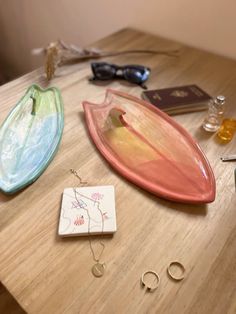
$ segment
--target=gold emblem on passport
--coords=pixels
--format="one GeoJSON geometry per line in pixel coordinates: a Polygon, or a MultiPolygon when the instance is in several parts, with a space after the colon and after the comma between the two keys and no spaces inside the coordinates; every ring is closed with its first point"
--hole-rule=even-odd
{"type": "Polygon", "coordinates": [[[157,93],[156,93],[153,95],[153,99],[158,100],[156,99],[161,100],[161,98],[159,94],[157,93]]]}
{"type": "Polygon", "coordinates": [[[183,98],[188,96],[188,92],[181,90],[175,90],[169,95],[176,97],[182,97],[183,98]]]}

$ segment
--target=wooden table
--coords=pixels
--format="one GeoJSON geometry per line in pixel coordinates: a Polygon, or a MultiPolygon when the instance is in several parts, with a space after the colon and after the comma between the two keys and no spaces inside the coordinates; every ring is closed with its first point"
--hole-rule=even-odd
{"type": "MultiPolygon", "coordinates": [[[[107,163],[95,148],[88,136],[83,116],[81,102],[85,100],[103,101],[106,88],[104,84],[96,86],[88,82],[90,71],[89,62],[61,69],[58,76],[50,83],[61,90],[65,109],[65,125],[63,137],[58,153],[48,168],[36,182],[15,196],[0,195],[0,280],[28,313],[182,313],[236,313],[236,196],[233,175],[233,171],[236,166],[235,162],[221,163],[220,156],[235,153],[236,137],[228,145],[221,145],[216,141],[216,137],[201,130],[201,126],[205,112],[180,115],[173,117],[197,139],[208,158],[215,174],[217,185],[216,200],[211,204],[204,206],[178,204],[160,199],[140,189],[127,181],[109,167],[107,163]],[[105,275],[101,278],[94,278],[91,272],[93,261],[87,237],[62,239],[57,236],[61,197],[64,188],[76,185],[77,181],[69,172],[70,167],[79,170],[81,176],[92,185],[111,184],[115,186],[118,231],[113,237],[104,237],[105,250],[102,258],[107,266],[105,275]],[[140,286],[140,277],[143,272],[152,269],[159,273],[161,280],[160,288],[154,293],[146,293],[140,286]],[[185,265],[187,272],[186,278],[178,283],[169,280],[166,271],[168,264],[176,259],[185,265]]],[[[149,49],[181,48],[181,55],[177,58],[170,58],[165,56],[129,55],[110,58],[109,61],[124,64],[134,63],[150,66],[153,72],[147,86],[151,89],[195,83],[212,95],[222,94],[227,97],[227,116],[236,118],[236,61],[178,44],[174,42],[130,29],[124,29],[98,42],[94,46],[109,50],[144,48],[149,49]]],[[[0,120],[2,121],[30,84],[37,83],[44,87],[47,85],[42,68],[0,87],[0,120]]],[[[120,81],[110,83],[109,87],[115,88],[140,96],[141,88],[120,81]]],[[[99,250],[98,239],[93,241],[95,250],[99,250]]]]}

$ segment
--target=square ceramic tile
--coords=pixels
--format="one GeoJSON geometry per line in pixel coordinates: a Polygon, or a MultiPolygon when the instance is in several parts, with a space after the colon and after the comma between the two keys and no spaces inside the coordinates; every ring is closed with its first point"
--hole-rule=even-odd
{"type": "Polygon", "coordinates": [[[61,236],[76,236],[92,234],[113,233],[117,230],[116,223],[115,200],[114,186],[91,186],[87,187],[66,188],[63,193],[58,234],[61,236]]]}

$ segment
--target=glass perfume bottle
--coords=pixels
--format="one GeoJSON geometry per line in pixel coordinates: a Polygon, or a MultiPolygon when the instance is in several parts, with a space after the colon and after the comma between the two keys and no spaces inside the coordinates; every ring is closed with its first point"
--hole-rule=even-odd
{"type": "Polygon", "coordinates": [[[218,95],[214,100],[210,101],[209,106],[208,113],[206,118],[203,123],[203,127],[206,131],[211,132],[216,132],[220,127],[222,122],[223,116],[225,109],[225,97],[221,95],[218,95]]]}

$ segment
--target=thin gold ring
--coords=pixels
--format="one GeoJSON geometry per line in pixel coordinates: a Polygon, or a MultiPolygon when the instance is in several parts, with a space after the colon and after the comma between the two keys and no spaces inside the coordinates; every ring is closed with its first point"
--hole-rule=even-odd
{"type": "Polygon", "coordinates": [[[176,281],[180,281],[184,279],[185,277],[185,271],[186,271],[184,266],[180,262],[174,261],[175,262],[171,262],[168,267],[167,270],[168,275],[174,280],[176,281]],[[177,266],[181,269],[182,273],[183,274],[178,277],[174,275],[173,274],[171,271],[171,267],[173,266],[177,266]]]}
{"type": "Polygon", "coordinates": [[[154,271],[151,270],[147,271],[146,271],[142,274],[141,279],[141,283],[144,288],[146,286],[147,287],[147,291],[152,292],[157,289],[160,283],[160,279],[159,275],[154,271]],[[155,276],[156,278],[156,285],[152,286],[147,285],[144,280],[144,278],[146,274],[151,274],[155,276]]]}

